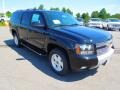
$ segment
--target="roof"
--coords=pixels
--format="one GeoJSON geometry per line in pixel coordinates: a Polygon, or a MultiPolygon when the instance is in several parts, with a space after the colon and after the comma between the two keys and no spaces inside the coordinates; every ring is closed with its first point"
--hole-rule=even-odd
{"type": "Polygon", "coordinates": [[[63,12],[61,11],[49,10],[39,10],[31,9],[28,9],[24,10],[18,10],[14,12],[63,12]]]}

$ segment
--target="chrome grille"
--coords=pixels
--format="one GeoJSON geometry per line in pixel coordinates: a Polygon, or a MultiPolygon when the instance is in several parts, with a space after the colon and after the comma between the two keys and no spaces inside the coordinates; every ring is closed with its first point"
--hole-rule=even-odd
{"type": "Polygon", "coordinates": [[[97,51],[97,55],[101,55],[109,51],[109,50],[112,46],[112,40],[108,40],[110,41],[99,43],[97,43],[96,46],[97,51]]]}

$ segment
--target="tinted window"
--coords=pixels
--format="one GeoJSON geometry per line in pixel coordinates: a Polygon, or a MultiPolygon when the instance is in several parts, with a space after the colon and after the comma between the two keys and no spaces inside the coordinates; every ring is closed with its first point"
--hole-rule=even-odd
{"type": "Polygon", "coordinates": [[[20,24],[22,13],[23,12],[14,12],[12,16],[10,21],[12,22],[10,23],[16,24],[20,24]]]}
{"type": "Polygon", "coordinates": [[[109,19],[110,22],[120,22],[120,20],[118,19],[109,19]]]}
{"type": "Polygon", "coordinates": [[[78,18],[77,20],[82,22],[84,20],[82,18],[78,18]]]}
{"type": "Polygon", "coordinates": [[[43,20],[41,15],[39,14],[34,14],[32,15],[31,24],[43,24],[43,20]]]}
{"type": "Polygon", "coordinates": [[[91,19],[91,21],[102,21],[99,19],[91,19]]]}
{"type": "Polygon", "coordinates": [[[31,13],[29,12],[25,12],[22,17],[22,19],[21,24],[24,25],[29,25],[30,23],[31,13]]]}

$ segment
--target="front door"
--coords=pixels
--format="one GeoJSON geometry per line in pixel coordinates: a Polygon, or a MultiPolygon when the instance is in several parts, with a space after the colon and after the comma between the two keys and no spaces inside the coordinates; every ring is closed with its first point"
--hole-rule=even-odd
{"type": "Polygon", "coordinates": [[[29,28],[28,37],[28,42],[33,45],[39,47],[37,48],[42,48],[40,49],[44,48],[45,38],[46,38],[44,34],[46,31],[43,27],[40,27],[41,24],[41,26],[45,24],[44,23],[42,15],[39,13],[33,13],[31,20],[31,24],[29,28]]]}

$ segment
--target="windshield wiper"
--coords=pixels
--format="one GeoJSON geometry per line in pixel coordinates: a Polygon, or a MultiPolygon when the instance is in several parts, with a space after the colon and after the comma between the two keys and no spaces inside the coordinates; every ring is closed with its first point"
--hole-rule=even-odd
{"type": "Polygon", "coordinates": [[[52,27],[56,27],[67,26],[72,26],[79,25],[80,27],[80,24],[75,24],[67,25],[61,24],[59,25],[55,25],[52,27]]]}
{"type": "Polygon", "coordinates": [[[76,25],[80,26],[80,24],[72,24],[68,26],[76,26],[76,25]]]}
{"type": "Polygon", "coordinates": [[[57,27],[66,26],[70,26],[68,25],[64,25],[60,24],[62,25],[55,25],[52,27],[57,27]]]}

